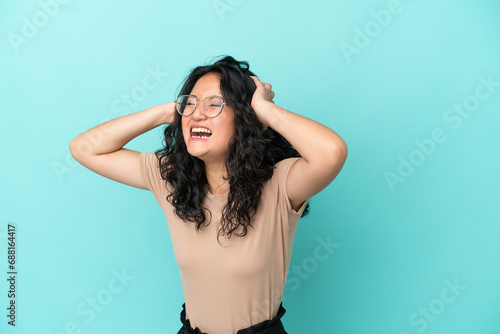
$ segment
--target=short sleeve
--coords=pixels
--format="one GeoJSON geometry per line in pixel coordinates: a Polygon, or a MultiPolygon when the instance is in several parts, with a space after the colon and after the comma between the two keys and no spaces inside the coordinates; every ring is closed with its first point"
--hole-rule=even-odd
{"type": "Polygon", "coordinates": [[[285,209],[290,222],[293,221],[298,221],[304,210],[308,202],[307,198],[297,211],[292,208],[286,189],[286,185],[288,173],[291,167],[296,161],[301,158],[295,157],[285,159],[276,164],[276,169],[278,180],[278,194],[281,207],[285,209]]]}
{"type": "Polygon", "coordinates": [[[155,153],[147,152],[140,152],[140,163],[141,173],[144,181],[147,187],[155,196],[159,193],[164,191],[165,187],[165,181],[161,177],[157,158],[155,153]]]}

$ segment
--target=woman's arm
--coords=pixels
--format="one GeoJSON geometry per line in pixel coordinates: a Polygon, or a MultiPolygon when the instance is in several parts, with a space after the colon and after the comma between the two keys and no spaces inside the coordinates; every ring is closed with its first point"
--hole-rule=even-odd
{"type": "Polygon", "coordinates": [[[144,182],[141,174],[140,165],[140,152],[129,150],[123,148],[130,140],[162,124],[170,124],[173,119],[175,108],[175,104],[173,101],[168,103],[155,106],[151,108],[127,115],[108,121],[90,129],[79,135],[69,143],[69,148],[72,155],[79,163],[91,170],[103,176],[122,183],[139,188],[148,190],[147,186],[144,182]]]}
{"type": "Polygon", "coordinates": [[[269,126],[279,133],[298,151],[302,158],[293,164],[288,174],[287,183],[287,193],[293,208],[297,210],[305,200],[318,193],[334,180],[342,168],[347,156],[347,145],[339,135],[329,128],[317,122],[294,113],[275,105],[272,101],[274,95],[270,84],[260,82],[258,78],[252,76],[257,87],[251,104],[264,126],[269,126]]]}

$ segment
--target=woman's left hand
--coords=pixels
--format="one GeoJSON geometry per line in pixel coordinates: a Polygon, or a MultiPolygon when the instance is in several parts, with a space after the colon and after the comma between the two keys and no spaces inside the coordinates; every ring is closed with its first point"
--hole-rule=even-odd
{"type": "Polygon", "coordinates": [[[267,106],[269,106],[269,103],[274,103],[273,99],[275,94],[272,90],[272,86],[268,83],[262,82],[255,76],[251,76],[255,83],[257,87],[253,95],[251,103],[252,108],[254,109],[258,116],[260,121],[263,125],[264,129],[268,129],[267,128],[269,124],[265,121],[267,106]]]}

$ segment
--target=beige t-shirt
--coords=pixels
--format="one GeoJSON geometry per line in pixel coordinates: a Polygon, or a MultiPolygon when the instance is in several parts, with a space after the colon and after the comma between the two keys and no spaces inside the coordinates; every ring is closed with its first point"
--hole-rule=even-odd
{"type": "MultiPolygon", "coordinates": [[[[286,179],[290,166],[300,158],[288,158],[277,163],[272,177],[264,183],[260,205],[252,222],[254,228],[248,227],[246,236],[242,237],[233,234],[229,240],[220,234],[219,240],[223,247],[217,241],[217,233],[222,209],[227,200],[227,194],[213,196],[209,191],[202,205],[211,211],[213,216],[210,224],[198,232],[194,222],[184,222],[175,215],[174,207],[165,199],[172,186],[165,187],[165,182],[160,175],[157,159],[153,153],[141,152],[140,158],[142,174],[147,185],[154,195],[165,215],[174,250],[174,255],[179,268],[186,306],[186,318],[190,320],[191,327],[198,327],[203,333],[234,334],[239,330],[275,317],[281,302],[292,252],[295,232],[300,216],[305,208],[307,201],[302,204],[298,211],[293,210],[286,192],[286,179]]],[[[242,232],[241,226],[236,232],[242,232]]]]}

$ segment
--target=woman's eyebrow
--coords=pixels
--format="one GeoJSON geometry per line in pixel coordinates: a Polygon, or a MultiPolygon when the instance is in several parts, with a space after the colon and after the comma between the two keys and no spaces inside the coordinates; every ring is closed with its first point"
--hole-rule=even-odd
{"type": "MultiPolygon", "coordinates": [[[[217,96],[218,97],[222,97],[222,95],[216,94],[209,94],[205,97],[217,96]]],[[[194,94],[188,94],[197,98],[198,98],[198,95],[194,94]]]]}

